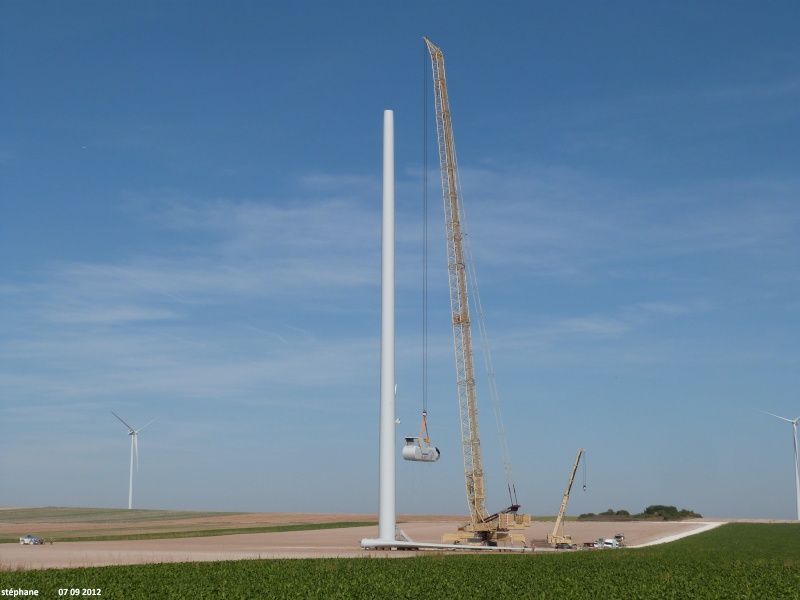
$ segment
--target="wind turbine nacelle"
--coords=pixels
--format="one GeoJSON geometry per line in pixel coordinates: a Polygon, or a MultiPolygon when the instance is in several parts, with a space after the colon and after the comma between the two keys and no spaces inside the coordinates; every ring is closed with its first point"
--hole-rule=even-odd
{"type": "Polygon", "coordinates": [[[402,451],[402,455],[405,460],[421,462],[436,462],[440,457],[440,451],[435,447],[427,445],[423,448],[420,438],[416,437],[405,437],[406,445],[402,451]]]}

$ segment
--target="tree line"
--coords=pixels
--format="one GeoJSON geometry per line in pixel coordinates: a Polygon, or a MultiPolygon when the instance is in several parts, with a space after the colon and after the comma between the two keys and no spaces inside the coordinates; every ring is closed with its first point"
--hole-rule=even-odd
{"type": "Polygon", "coordinates": [[[632,514],[626,510],[619,510],[609,509],[600,513],[586,513],[579,515],[578,519],[590,519],[593,517],[610,516],[621,517],[627,517],[633,519],[652,519],[675,520],[690,518],[703,518],[700,514],[687,509],[682,509],[678,510],[676,506],[660,505],[650,505],[642,513],[632,514]]]}

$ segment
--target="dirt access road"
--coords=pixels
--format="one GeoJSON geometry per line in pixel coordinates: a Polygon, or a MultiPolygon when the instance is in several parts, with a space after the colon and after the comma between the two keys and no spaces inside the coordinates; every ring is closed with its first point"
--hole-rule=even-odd
{"type": "MultiPolygon", "coordinates": [[[[25,546],[18,544],[0,544],[0,570],[19,570],[151,563],[283,558],[358,557],[405,557],[419,553],[406,551],[365,551],[360,546],[361,539],[377,537],[377,525],[339,529],[240,534],[210,537],[146,540],[62,542],[40,546],[25,546]]],[[[629,546],[639,546],[671,540],[722,524],[725,520],[700,519],[680,522],[568,522],[565,529],[578,544],[623,533],[629,546]]],[[[398,526],[412,540],[422,542],[439,542],[443,533],[454,531],[460,522],[457,517],[406,517],[398,520],[398,526]]],[[[268,519],[274,523],[365,521],[376,520],[375,515],[301,515],[281,514],[268,519]]],[[[553,522],[535,522],[527,533],[528,539],[538,544],[552,531],[553,522]]],[[[240,523],[265,523],[264,515],[235,515],[240,523]]],[[[34,523],[25,523],[26,532],[46,537],[45,529],[37,529],[34,523]]],[[[99,534],[106,526],[98,526],[99,534]]]]}

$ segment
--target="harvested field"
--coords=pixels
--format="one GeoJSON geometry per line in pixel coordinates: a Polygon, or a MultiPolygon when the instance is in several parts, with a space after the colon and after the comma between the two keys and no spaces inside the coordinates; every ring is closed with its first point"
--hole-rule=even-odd
{"type": "MultiPolygon", "coordinates": [[[[82,538],[96,538],[130,536],[167,536],[192,532],[211,535],[215,532],[235,533],[235,529],[244,532],[279,526],[291,526],[356,523],[377,523],[377,515],[371,514],[265,513],[205,512],[182,511],[72,508],[49,508],[0,508],[0,541],[16,542],[19,537],[30,534],[56,541],[78,541],[82,538]]],[[[416,521],[461,522],[463,517],[433,516],[419,516],[407,517],[400,514],[398,521],[412,519],[416,521]]]]}

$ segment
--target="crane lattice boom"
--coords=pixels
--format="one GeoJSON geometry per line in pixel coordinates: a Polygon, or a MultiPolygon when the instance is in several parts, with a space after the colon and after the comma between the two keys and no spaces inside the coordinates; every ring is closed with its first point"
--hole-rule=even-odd
{"type": "MultiPolygon", "coordinates": [[[[548,543],[572,543],[571,536],[559,535],[558,532],[559,528],[562,524],[565,512],[569,498],[571,489],[580,460],[586,450],[579,448],[575,461],[562,502],[553,531],[548,537],[548,543]]],[[[584,481],[584,490],[585,488],[585,479],[584,481]]],[[[585,461],[584,466],[585,469],[585,461]]]]}
{"type": "Polygon", "coordinates": [[[484,477],[481,454],[477,407],[477,402],[468,297],[467,276],[463,249],[459,199],[459,186],[458,169],[446,83],[443,53],[426,38],[424,38],[431,56],[433,73],[437,134],[443,195],[446,231],[449,285],[453,328],[456,371],[467,498],[473,525],[484,521],[488,515],[485,505],[484,477]]]}

